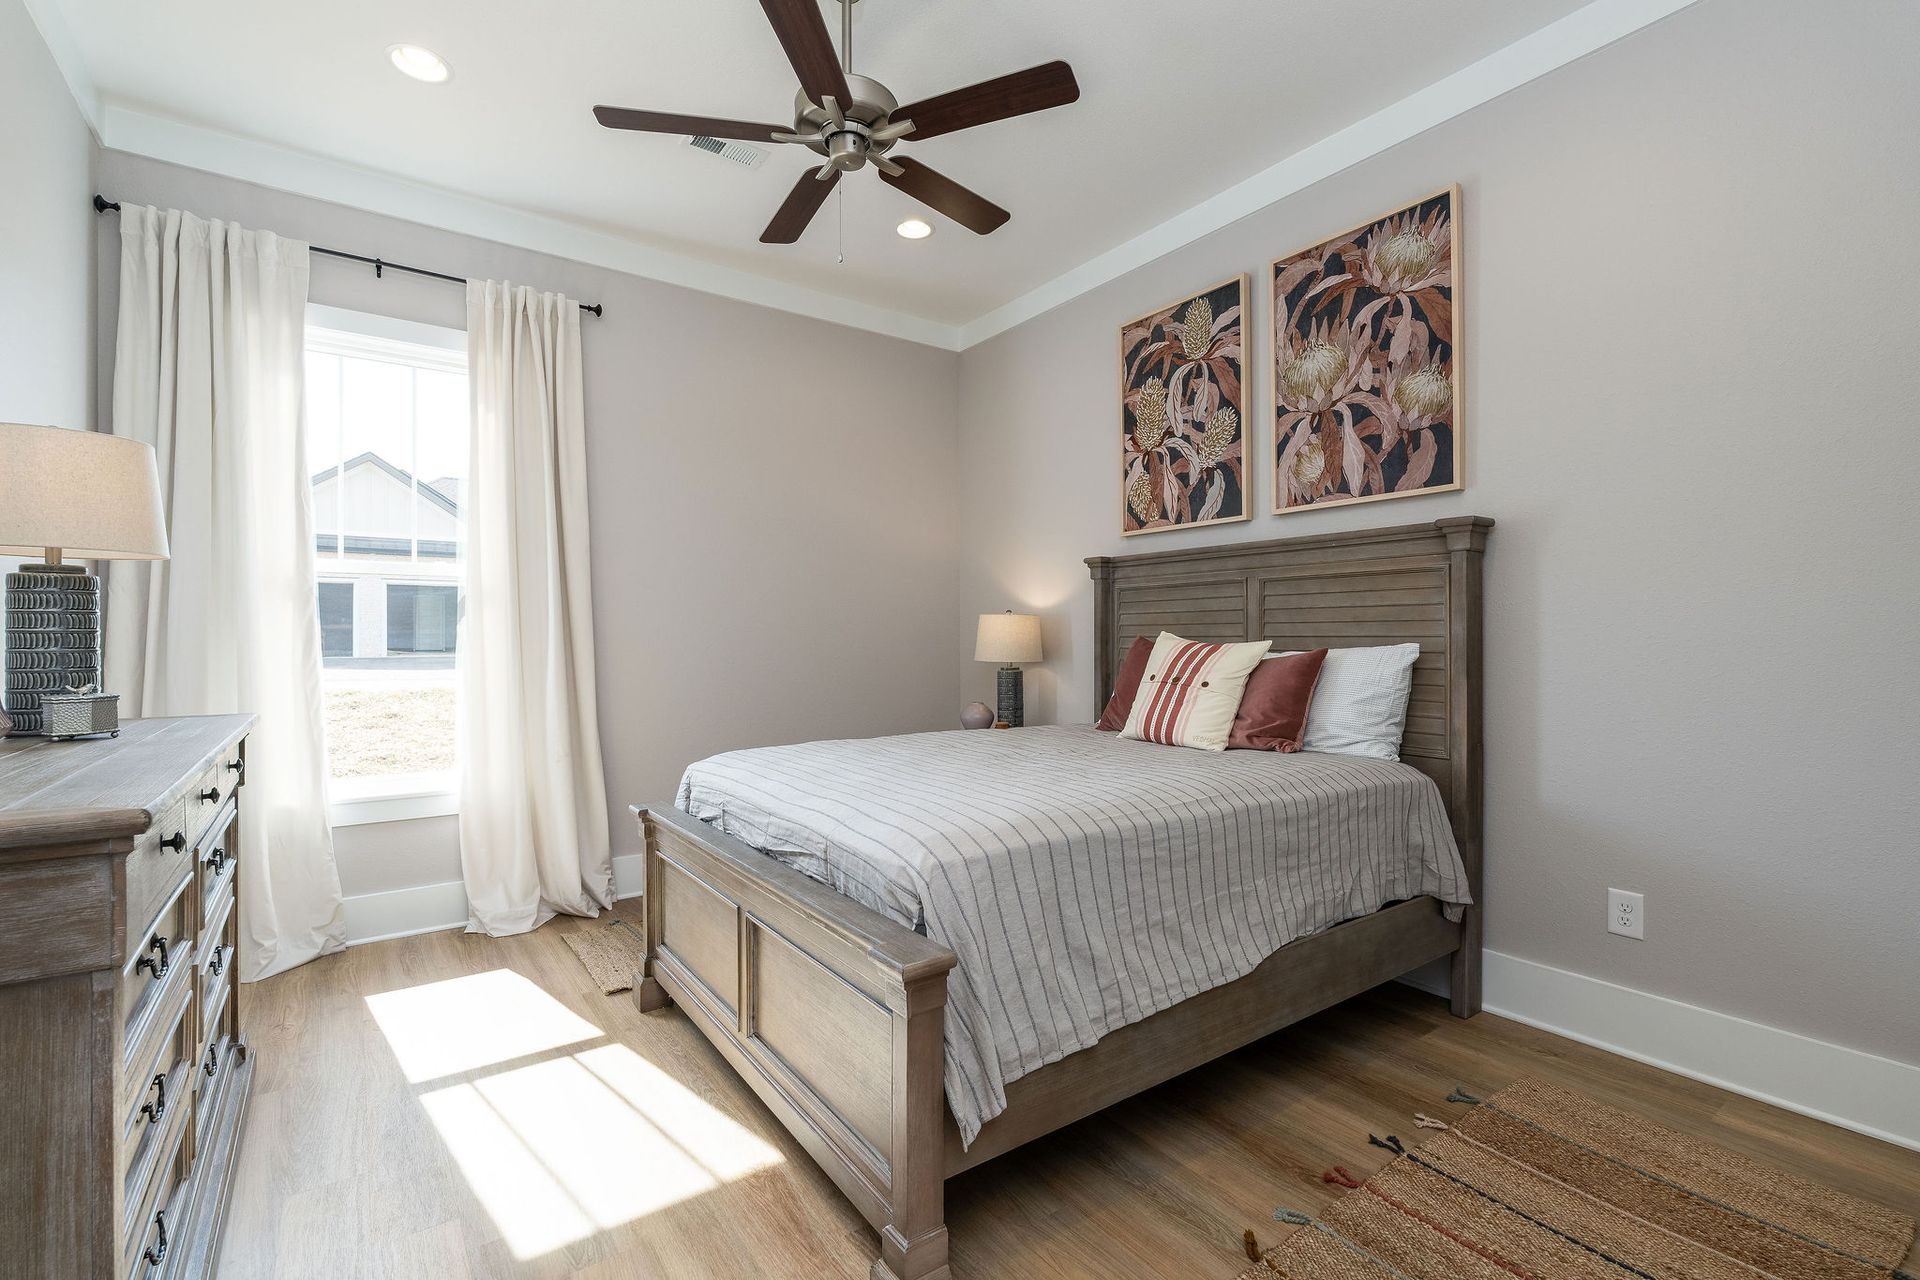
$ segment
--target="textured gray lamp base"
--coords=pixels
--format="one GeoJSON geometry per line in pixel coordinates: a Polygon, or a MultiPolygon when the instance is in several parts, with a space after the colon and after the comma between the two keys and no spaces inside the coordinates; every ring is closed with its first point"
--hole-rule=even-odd
{"type": "Polygon", "coordinates": [[[100,683],[100,580],[79,565],[29,564],[6,576],[5,705],[14,736],[41,734],[43,721],[41,698],[46,694],[100,683]]]}
{"type": "Polygon", "coordinates": [[[1004,666],[998,669],[997,698],[997,720],[1013,727],[1020,727],[1023,723],[1023,670],[1016,666],[1004,666]]]}

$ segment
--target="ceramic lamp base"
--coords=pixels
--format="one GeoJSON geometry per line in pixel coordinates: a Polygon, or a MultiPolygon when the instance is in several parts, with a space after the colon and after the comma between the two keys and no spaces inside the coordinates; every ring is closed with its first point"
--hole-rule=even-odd
{"type": "Polygon", "coordinates": [[[1020,727],[1023,723],[1023,670],[1015,666],[1003,666],[998,670],[997,697],[997,719],[1011,727],[1020,727]]]}
{"type": "Polygon", "coordinates": [[[5,577],[5,706],[13,736],[40,735],[43,723],[42,696],[101,683],[100,580],[77,564],[26,564],[5,577]]]}

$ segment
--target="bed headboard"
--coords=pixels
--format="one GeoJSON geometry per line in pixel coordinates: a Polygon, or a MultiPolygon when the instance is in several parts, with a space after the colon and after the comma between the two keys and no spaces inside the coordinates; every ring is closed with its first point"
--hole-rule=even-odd
{"type": "Polygon", "coordinates": [[[1479,900],[1482,804],[1481,684],[1482,666],[1482,560],[1490,517],[1454,517],[1422,524],[1087,559],[1095,588],[1095,711],[1110,697],[1119,661],[1135,637],[1167,630],[1192,639],[1218,641],[1272,640],[1276,650],[1420,643],[1401,759],[1422,769],[1438,783],[1479,900]]]}

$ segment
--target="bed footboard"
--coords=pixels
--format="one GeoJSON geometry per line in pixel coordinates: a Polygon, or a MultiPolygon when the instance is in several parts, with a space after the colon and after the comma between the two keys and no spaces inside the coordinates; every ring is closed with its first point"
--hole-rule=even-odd
{"type": "Polygon", "coordinates": [[[943,1021],[947,975],[956,957],[948,950],[670,807],[634,807],[645,845],[645,903],[648,951],[633,997],[643,1011],[677,1003],[880,1234],[881,1255],[872,1268],[873,1280],[948,1280],[944,1199],[943,1021]]]}

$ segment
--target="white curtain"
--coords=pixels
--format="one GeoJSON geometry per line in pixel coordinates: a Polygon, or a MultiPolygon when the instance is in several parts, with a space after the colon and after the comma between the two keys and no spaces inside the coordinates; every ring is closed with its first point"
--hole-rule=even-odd
{"type": "Polygon", "coordinates": [[[244,798],[239,941],[242,979],[255,981],[345,946],[344,917],[327,816],[313,536],[303,408],[304,332],[309,257],[306,244],[178,212],[126,204],[121,211],[120,292],[113,401],[113,430],[155,447],[172,548],[170,562],[113,562],[108,575],[106,678],[129,712],[143,717],[250,712],[260,717],[250,740],[244,798]]]}
{"type": "Polygon", "coordinates": [[[471,931],[499,935],[526,932],[560,912],[591,916],[612,903],[612,868],[596,708],[579,308],[574,300],[495,282],[474,281],[468,285],[468,331],[472,412],[464,615],[459,643],[460,838],[471,931]]]}

